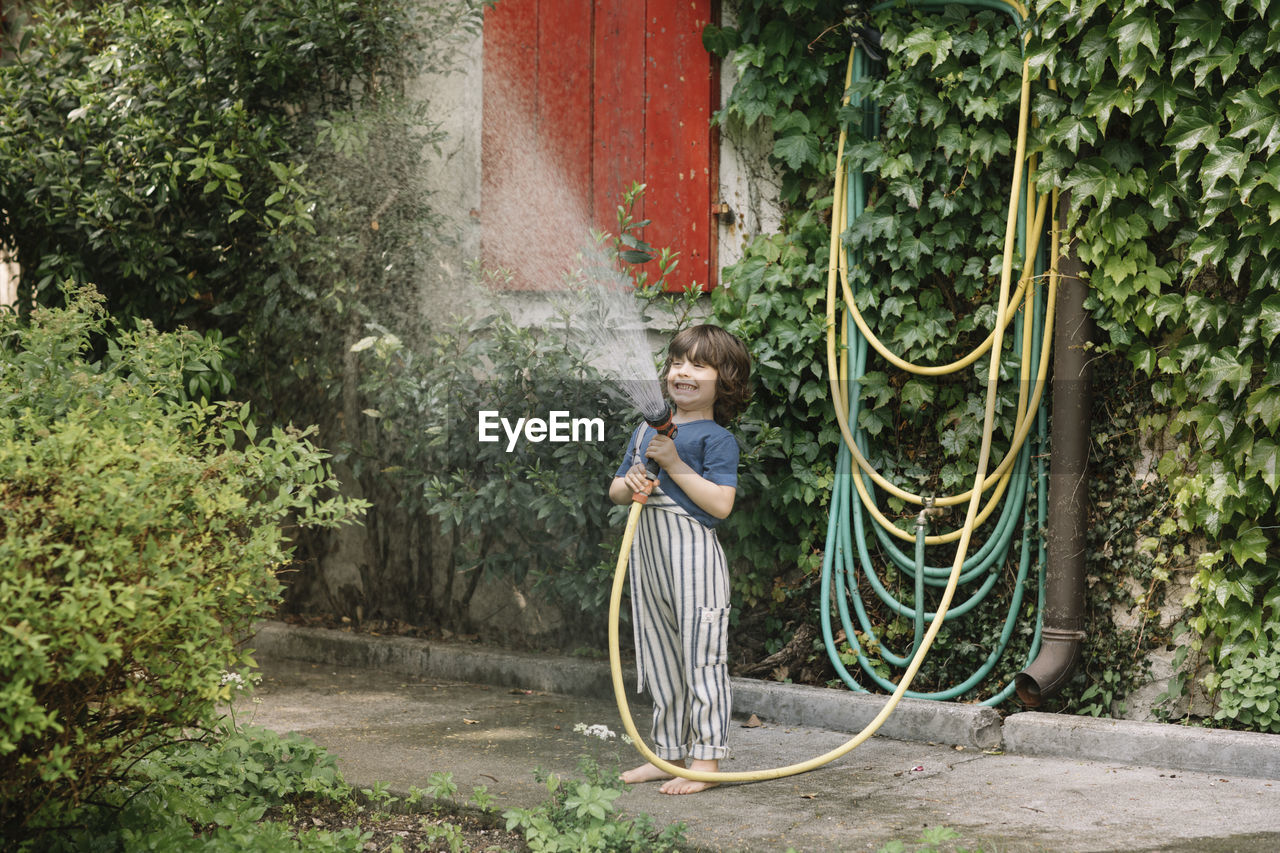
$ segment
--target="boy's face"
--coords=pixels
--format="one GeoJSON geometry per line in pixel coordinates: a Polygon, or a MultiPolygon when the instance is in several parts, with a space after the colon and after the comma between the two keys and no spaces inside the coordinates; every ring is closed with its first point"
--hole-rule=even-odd
{"type": "Polygon", "coordinates": [[[672,357],[666,378],[667,392],[680,412],[712,411],[715,402],[718,372],[715,368],[698,360],[696,355],[687,355],[679,357],[672,357]]]}

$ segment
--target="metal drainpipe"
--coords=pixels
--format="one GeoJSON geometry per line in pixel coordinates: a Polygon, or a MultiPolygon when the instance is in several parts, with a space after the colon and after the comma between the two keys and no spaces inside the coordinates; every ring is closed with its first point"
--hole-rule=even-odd
{"type": "MultiPolygon", "coordinates": [[[[1084,637],[1085,565],[1088,506],[1087,466],[1090,440],[1091,390],[1088,344],[1093,326],[1084,308],[1087,287],[1079,276],[1082,266],[1074,251],[1069,251],[1061,258],[1054,333],[1050,478],[1045,602],[1041,649],[1034,661],[1014,677],[1017,696],[1026,706],[1035,707],[1062,687],[1079,658],[1084,637]]],[[[1059,222],[1065,222],[1069,201],[1064,193],[1059,206],[1059,222]]]]}

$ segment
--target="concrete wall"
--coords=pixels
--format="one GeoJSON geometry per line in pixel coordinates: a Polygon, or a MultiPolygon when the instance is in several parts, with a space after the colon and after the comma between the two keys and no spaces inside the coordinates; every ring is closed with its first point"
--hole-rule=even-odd
{"type": "Polygon", "coordinates": [[[0,307],[17,305],[17,290],[19,282],[19,269],[17,264],[12,261],[6,249],[0,244],[0,307]]]}
{"type": "MultiPolygon", "coordinates": [[[[746,132],[722,128],[720,139],[720,198],[730,206],[732,221],[722,221],[719,228],[719,264],[721,269],[740,259],[746,246],[758,235],[776,232],[781,224],[782,210],[780,201],[781,179],[767,161],[773,146],[772,133],[766,128],[756,128],[746,132]]],[[[720,104],[726,103],[739,76],[731,56],[720,68],[720,104]]],[[[730,4],[724,4],[721,26],[734,24],[734,11],[730,4]]]]}

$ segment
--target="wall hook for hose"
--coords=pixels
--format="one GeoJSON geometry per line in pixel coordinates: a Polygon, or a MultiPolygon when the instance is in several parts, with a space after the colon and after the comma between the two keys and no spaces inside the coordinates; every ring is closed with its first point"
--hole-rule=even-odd
{"type": "Polygon", "coordinates": [[[881,44],[881,32],[870,24],[870,10],[857,1],[845,5],[845,11],[848,18],[848,26],[851,38],[857,42],[859,48],[865,52],[873,61],[880,62],[883,58],[881,44]]]}

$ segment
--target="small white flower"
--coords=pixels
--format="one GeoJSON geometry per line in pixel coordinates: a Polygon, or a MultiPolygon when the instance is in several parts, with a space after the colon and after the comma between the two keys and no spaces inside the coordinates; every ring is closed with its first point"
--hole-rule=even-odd
{"type": "Polygon", "coordinates": [[[616,733],[611,730],[606,726],[601,724],[597,724],[589,726],[584,723],[579,723],[574,726],[574,732],[591,737],[597,737],[603,740],[608,740],[617,737],[616,733]]]}
{"type": "Polygon", "coordinates": [[[247,681],[239,672],[234,672],[224,671],[220,678],[220,685],[225,686],[230,686],[236,691],[241,691],[250,689],[261,681],[261,676],[255,673],[250,675],[247,681]]]}

